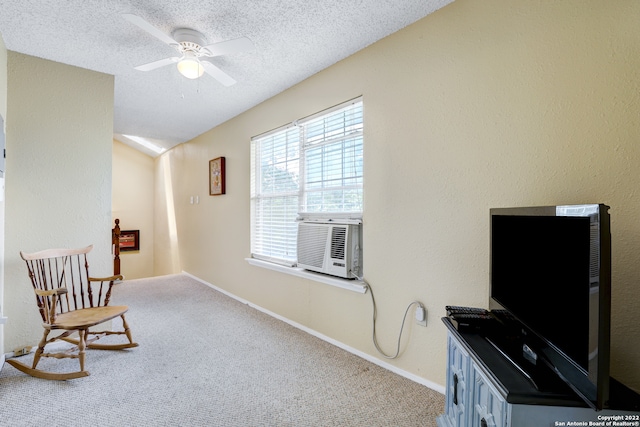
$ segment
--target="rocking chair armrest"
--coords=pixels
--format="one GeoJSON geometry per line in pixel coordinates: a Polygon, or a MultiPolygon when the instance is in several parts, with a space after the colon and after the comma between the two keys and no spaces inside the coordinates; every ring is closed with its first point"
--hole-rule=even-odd
{"type": "Polygon", "coordinates": [[[92,282],[96,282],[98,281],[105,282],[109,282],[119,280],[123,280],[123,276],[121,275],[115,275],[113,276],[106,277],[102,278],[98,278],[90,277],[87,279],[92,282]]]}
{"type": "Polygon", "coordinates": [[[115,284],[115,280],[123,280],[123,275],[115,275],[111,276],[98,278],[96,277],[88,277],[89,285],[93,282],[100,282],[99,287],[99,293],[97,298],[97,302],[93,302],[99,306],[108,306],[110,301],[112,289],[115,284]],[[102,300],[103,291],[103,287],[106,287],[104,295],[104,299],[102,300]]]}
{"type": "Polygon", "coordinates": [[[66,287],[60,287],[60,288],[48,290],[44,290],[34,289],[34,290],[36,294],[37,295],[41,297],[49,297],[47,296],[66,294],[68,291],[66,287]]]}

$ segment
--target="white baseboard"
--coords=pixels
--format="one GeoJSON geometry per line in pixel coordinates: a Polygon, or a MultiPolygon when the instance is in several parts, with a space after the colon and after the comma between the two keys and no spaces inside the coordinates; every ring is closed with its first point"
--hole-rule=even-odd
{"type": "MultiPolygon", "coordinates": [[[[5,359],[5,354],[1,353],[0,354],[0,370],[1,370],[4,364],[6,357],[5,359]]],[[[7,319],[8,318],[1,315],[0,316],[0,325],[2,325],[6,323],[7,319]]]]}
{"type": "Polygon", "coordinates": [[[382,360],[361,351],[307,327],[257,305],[235,295],[204,280],[187,272],[183,271],[182,273],[225,295],[268,315],[282,321],[307,333],[364,359],[379,366],[440,393],[445,395],[445,387],[397,367],[382,360]]]}

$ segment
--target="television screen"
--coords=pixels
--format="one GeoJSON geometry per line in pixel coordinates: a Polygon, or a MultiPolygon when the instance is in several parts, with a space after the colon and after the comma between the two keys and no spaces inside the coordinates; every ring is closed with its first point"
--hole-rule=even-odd
{"type": "Polygon", "coordinates": [[[491,209],[491,297],[513,315],[544,342],[549,347],[539,350],[546,360],[572,387],[595,407],[601,408],[605,403],[608,387],[610,292],[610,240],[607,207],[603,205],[578,205],[524,208],[491,209]]]}

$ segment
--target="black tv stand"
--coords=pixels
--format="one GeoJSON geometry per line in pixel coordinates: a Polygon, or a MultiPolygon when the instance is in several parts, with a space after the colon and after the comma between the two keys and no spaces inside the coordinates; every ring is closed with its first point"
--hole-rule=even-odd
{"type": "Polygon", "coordinates": [[[521,368],[519,364],[515,362],[513,358],[506,353],[495,343],[489,337],[485,337],[490,344],[509,362],[519,371],[526,377],[536,390],[541,391],[541,389],[538,385],[534,379],[528,372],[521,368]]]}
{"type": "Polygon", "coordinates": [[[506,321],[502,319],[498,325],[494,324],[486,328],[479,327],[475,332],[486,340],[501,355],[503,359],[514,367],[527,379],[536,390],[542,393],[549,393],[574,394],[568,385],[560,379],[543,355],[539,352],[540,344],[538,340],[522,332],[524,327],[516,321],[506,321]]]}
{"type": "Polygon", "coordinates": [[[547,366],[539,360],[535,365],[525,359],[517,349],[518,337],[514,335],[499,336],[488,322],[486,328],[477,327],[458,330],[448,317],[442,319],[448,331],[447,380],[445,401],[445,413],[437,419],[438,427],[455,427],[488,425],[518,427],[560,425],[569,421],[579,422],[600,421],[599,417],[607,415],[620,415],[640,424],[640,395],[612,378],[610,386],[610,402],[608,410],[596,411],[591,408],[547,366]]]}

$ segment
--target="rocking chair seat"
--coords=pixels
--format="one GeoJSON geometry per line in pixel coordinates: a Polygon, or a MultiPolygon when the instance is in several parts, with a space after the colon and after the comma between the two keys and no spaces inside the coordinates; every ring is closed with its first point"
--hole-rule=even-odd
{"type": "Polygon", "coordinates": [[[55,323],[46,326],[51,329],[55,329],[72,330],[88,328],[113,319],[126,313],[128,310],[128,306],[103,306],[81,309],[64,313],[55,317],[55,323]]]}

